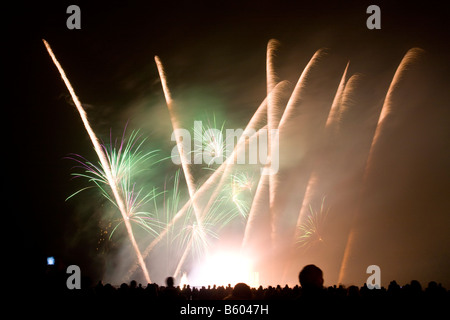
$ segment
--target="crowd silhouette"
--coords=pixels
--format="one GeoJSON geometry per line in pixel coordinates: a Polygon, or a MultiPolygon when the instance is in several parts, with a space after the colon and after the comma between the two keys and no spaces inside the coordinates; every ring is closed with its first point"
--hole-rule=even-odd
{"type": "Polygon", "coordinates": [[[423,288],[419,281],[415,280],[401,286],[395,281],[391,281],[387,288],[369,289],[365,283],[360,287],[353,285],[347,287],[334,285],[326,287],[322,286],[324,282],[322,270],[314,265],[307,265],[299,272],[299,284],[292,287],[279,285],[274,286],[251,288],[246,283],[239,283],[234,286],[214,286],[192,287],[186,284],[182,287],[174,285],[174,280],[171,276],[166,279],[165,285],[159,285],[155,283],[150,283],[145,286],[133,280],[129,283],[122,283],[119,287],[104,282],[92,283],[88,279],[82,278],[81,290],[68,290],[63,281],[47,279],[44,285],[46,293],[55,296],[67,295],[72,296],[96,298],[129,298],[157,302],[207,300],[256,300],[279,301],[295,301],[307,303],[317,301],[325,302],[376,303],[404,302],[409,303],[416,301],[423,303],[435,302],[439,303],[443,301],[450,306],[450,291],[434,281],[428,283],[427,287],[423,288]]]}

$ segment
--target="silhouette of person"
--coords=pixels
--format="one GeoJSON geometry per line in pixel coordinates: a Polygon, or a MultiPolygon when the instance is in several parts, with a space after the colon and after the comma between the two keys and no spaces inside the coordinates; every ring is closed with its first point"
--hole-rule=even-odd
{"type": "Polygon", "coordinates": [[[158,285],[153,283],[149,283],[145,289],[145,295],[151,300],[156,300],[158,297],[158,289],[159,291],[158,285]]]}
{"type": "Polygon", "coordinates": [[[316,266],[312,264],[306,266],[299,272],[299,281],[301,285],[302,289],[302,296],[320,296],[323,292],[323,282],[324,284],[323,274],[322,270],[316,266]]]}
{"type": "Polygon", "coordinates": [[[243,283],[239,283],[235,285],[231,294],[224,298],[224,300],[251,300],[252,298],[252,294],[251,289],[247,284],[243,283]]]}
{"type": "Polygon", "coordinates": [[[166,280],[166,286],[162,292],[160,296],[162,300],[183,300],[183,298],[176,288],[174,286],[174,278],[172,277],[167,277],[166,280]]]}

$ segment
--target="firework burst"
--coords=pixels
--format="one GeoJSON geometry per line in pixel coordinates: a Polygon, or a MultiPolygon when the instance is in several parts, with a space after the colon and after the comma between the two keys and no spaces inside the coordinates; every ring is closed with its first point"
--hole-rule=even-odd
{"type": "Polygon", "coordinates": [[[297,244],[301,247],[306,249],[324,241],[323,235],[327,217],[330,209],[325,207],[325,197],[323,197],[319,210],[314,210],[311,204],[309,206],[309,213],[305,220],[299,227],[299,235],[297,239],[297,244]]]}
{"type": "Polygon", "coordinates": [[[230,185],[231,199],[237,209],[239,213],[242,217],[246,218],[248,214],[250,208],[252,195],[253,179],[248,172],[239,172],[230,176],[230,185]]]}
{"type": "Polygon", "coordinates": [[[217,125],[215,116],[213,116],[213,121],[207,120],[206,125],[200,121],[196,121],[193,129],[194,135],[194,163],[205,163],[209,168],[215,163],[222,163],[226,153],[226,143],[224,140],[225,135],[224,130],[225,123],[224,121],[219,129],[217,125]]]}
{"type": "MultiPolygon", "coordinates": [[[[144,209],[145,205],[153,201],[159,194],[154,187],[150,192],[145,192],[144,188],[139,188],[136,182],[133,182],[142,171],[144,167],[148,170],[151,165],[156,163],[155,158],[157,154],[157,149],[146,153],[142,150],[145,139],[141,139],[137,131],[133,131],[127,139],[125,136],[125,129],[120,143],[110,140],[110,145],[101,144],[109,164],[113,178],[119,190],[127,213],[126,219],[132,223],[153,234],[156,236],[163,225],[155,218],[155,214],[144,209]]],[[[101,163],[95,164],[81,156],[75,154],[68,158],[78,162],[77,169],[82,169],[81,172],[71,173],[76,178],[85,178],[94,185],[85,187],[77,191],[67,198],[67,200],[85,190],[95,187],[100,191],[102,196],[104,197],[117,208],[119,208],[115,197],[111,195],[110,186],[105,170],[101,163]]],[[[124,219],[113,219],[115,225],[109,235],[110,239],[118,227],[124,223],[124,219]]]]}

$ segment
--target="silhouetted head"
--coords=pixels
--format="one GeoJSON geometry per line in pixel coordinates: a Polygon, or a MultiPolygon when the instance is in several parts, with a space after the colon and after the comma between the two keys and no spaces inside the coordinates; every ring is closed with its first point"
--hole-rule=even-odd
{"type": "Polygon", "coordinates": [[[232,294],[225,298],[225,300],[251,300],[252,298],[252,294],[251,289],[247,284],[243,283],[239,283],[235,285],[233,289],[232,294]]]}
{"type": "Polygon", "coordinates": [[[420,292],[422,291],[422,287],[419,281],[415,280],[412,280],[411,283],[411,289],[416,292],[420,292]]]}
{"type": "Polygon", "coordinates": [[[166,279],[166,283],[167,287],[173,287],[174,285],[174,278],[172,277],[167,277],[166,279]]]}
{"type": "Polygon", "coordinates": [[[316,266],[312,264],[311,264],[304,267],[299,274],[299,281],[301,285],[304,290],[318,290],[323,288],[323,282],[324,282],[322,270],[316,266]]]}
{"type": "Polygon", "coordinates": [[[149,283],[146,288],[147,295],[153,297],[157,297],[158,295],[158,287],[157,285],[153,283],[149,283]]]}

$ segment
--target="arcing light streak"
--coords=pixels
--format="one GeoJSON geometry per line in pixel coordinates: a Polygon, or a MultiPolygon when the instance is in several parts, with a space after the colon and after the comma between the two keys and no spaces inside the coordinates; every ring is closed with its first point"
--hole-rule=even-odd
{"type": "MultiPolygon", "coordinates": [[[[388,120],[388,115],[392,112],[393,104],[393,97],[395,96],[396,90],[404,75],[407,71],[411,64],[413,64],[423,52],[423,50],[418,48],[411,48],[405,55],[397,68],[386,95],[380,114],[374,136],[371,145],[364,172],[363,182],[360,199],[361,199],[364,194],[368,175],[371,169],[374,154],[380,139],[381,134],[388,120]]],[[[342,283],[343,280],[347,271],[349,258],[354,245],[356,236],[355,225],[359,215],[359,207],[358,205],[353,216],[351,229],[347,239],[347,242],[344,253],[338,279],[338,283],[342,283]]]]}
{"type": "MultiPolygon", "coordinates": [[[[156,151],[142,152],[141,147],[145,139],[138,143],[137,132],[133,131],[128,139],[125,139],[125,130],[119,147],[111,141],[110,146],[102,145],[102,148],[107,158],[110,165],[110,170],[116,181],[116,185],[120,188],[121,197],[124,201],[129,220],[134,224],[153,234],[157,234],[157,230],[161,229],[161,225],[149,212],[143,211],[141,207],[145,204],[155,199],[158,195],[154,190],[149,193],[144,193],[142,188],[137,188],[136,183],[131,181],[133,176],[142,171],[138,167],[154,157],[156,151]]],[[[109,184],[104,168],[100,165],[96,165],[81,156],[75,154],[69,158],[80,164],[78,167],[85,171],[81,173],[73,173],[73,177],[80,177],[85,178],[98,187],[102,195],[118,209],[118,206],[113,195],[111,195],[109,184]]],[[[117,219],[119,222],[110,234],[110,238],[119,225],[123,224],[123,219],[117,219]]],[[[84,190],[92,187],[85,187],[66,198],[69,199],[84,190]]]]}
{"type": "Polygon", "coordinates": [[[306,82],[311,73],[312,69],[317,63],[320,58],[323,54],[323,50],[317,50],[306,66],[303,71],[299,78],[292,94],[288,102],[280,120],[279,125],[280,130],[285,126],[287,121],[293,116],[295,110],[295,106],[301,101],[303,90],[306,84],[306,82]]]}
{"type": "MultiPolygon", "coordinates": [[[[267,107],[267,123],[269,132],[278,128],[281,115],[281,110],[278,109],[276,105],[276,98],[274,90],[273,90],[279,80],[275,72],[274,59],[276,50],[280,43],[274,39],[268,41],[266,57],[266,71],[267,93],[268,106],[267,107]]],[[[278,177],[277,173],[269,175],[269,187],[268,185],[269,198],[270,219],[274,220],[274,208],[275,192],[270,191],[275,189],[275,185],[278,177]]],[[[278,141],[272,141],[270,133],[268,136],[268,156],[271,162],[272,160],[272,156],[271,152],[273,143],[278,143],[278,141]]],[[[272,235],[275,234],[275,230],[272,230],[272,235]]],[[[272,226],[275,226],[274,221],[272,221],[272,226]]]]}
{"type": "MultiPolygon", "coordinates": [[[[275,51],[279,44],[278,40],[271,39],[268,44],[267,49],[266,63],[267,93],[267,119],[268,129],[271,130],[276,129],[280,120],[281,113],[276,107],[276,92],[273,90],[279,81],[276,75],[274,64],[273,60],[275,55],[275,51]]],[[[270,139],[268,149],[270,150],[270,139]]]]}
{"type": "MultiPolygon", "coordinates": [[[[303,92],[306,85],[307,80],[311,73],[313,68],[317,63],[322,54],[322,50],[317,50],[303,70],[289,99],[287,103],[278,125],[280,142],[282,141],[285,130],[288,125],[290,120],[294,117],[296,107],[301,100],[304,94],[303,92]]],[[[268,192],[270,210],[271,230],[272,241],[277,242],[281,235],[279,228],[279,221],[281,218],[284,204],[279,200],[281,196],[279,179],[275,176],[271,181],[270,178],[266,181],[270,185],[266,188],[265,178],[261,179],[256,192],[254,199],[264,199],[263,195],[257,194],[260,192],[268,192]]],[[[246,228],[246,232],[251,230],[251,226],[246,228]]],[[[253,207],[250,212],[250,218],[253,213],[253,207]]],[[[247,237],[243,236],[245,240],[247,237]]]]}
{"type": "MultiPolygon", "coordinates": [[[[339,118],[338,116],[344,95],[345,89],[347,85],[346,79],[349,65],[349,63],[347,63],[347,65],[345,69],[338,87],[337,91],[333,100],[327,120],[325,126],[325,130],[327,131],[331,130],[333,125],[337,125],[336,124],[339,118]]],[[[331,133],[327,132],[327,135],[331,133]]]]}
{"type": "MultiPolygon", "coordinates": [[[[348,69],[348,63],[343,74],[329,112],[325,126],[325,140],[329,137],[331,129],[335,126],[338,119],[338,110],[340,106],[346,84],[346,77],[348,69]]],[[[312,198],[315,190],[315,185],[317,182],[317,173],[314,169],[309,178],[303,201],[302,206],[299,212],[296,228],[295,234],[294,241],[298,239],[299,232],[305,216],[312,201],[312,198]]]]}
{"type": "MultiPolygon", "coordinates": [[[[249,249],[250,244],[250,240],[253,236],[254,228],[257,218],[267,212],[269,208],[269,199],[267,196],[269,192],[269,175],[261,175],[256,190],[251,206],[244,232],[244,234],[241,246],[242,249],[249,249]]],[[[270,247],[268,245],[267,249],[270,247]]]]}
{"type": "Polygon", "coordinates": [[[188,165],[187,156],[183,148],[183,143],[182,139],[179,134],[180,127],[176,116],[173,107],[173,101],[167,83],[165,72],[161,61],[159,57],[155,55],[155,60],[159,74],[166,102],[169,112],[174,134],[175,134],[176,141],[186,182],[190,198],[193,208],[196,217],[197,223],[200,223],[200,218],[201,212],[195,200],[194,201],[195,188],[193,176],[188,165]]]}
{"type": "Polygon", "coordinates": [[[47,41],[43,40],[44,44],[48,52],[59,72],[66,86],[79,113],[85,128],[88,134],[103,168],[104,168],[107,179],[122,216],[129,237],[138,259],[139,264],[142,269],[146,281],[150,283],[150,278],[144,261],[134,236],[132,228],[129,219],[128,213],[119,192],[116,180],[111,171],[109,162],[97,138],[88,121],[86,113],[81,104],[63,69],[57,59],[47,41]]]}

